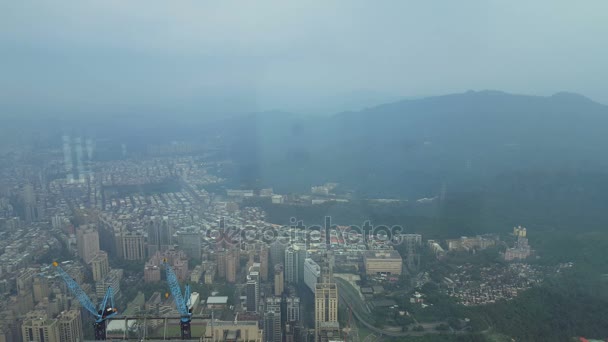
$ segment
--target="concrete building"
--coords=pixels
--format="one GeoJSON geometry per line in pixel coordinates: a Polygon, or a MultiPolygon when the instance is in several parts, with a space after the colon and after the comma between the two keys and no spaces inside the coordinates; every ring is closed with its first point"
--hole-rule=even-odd
{"type": "Polygon", "coordinates": [[[276,266],[278,264],[284,264],[285,260],[285,255],[286,245],[281,242],[277,240],[270,244],[269,251],[270,263],[272,267],[276,266]]]}
{"type": "Polygon", "coordinates": [[[137,232],[127,232],[122,235],[122,255],[124,259],[129,260],[145,260],[145,237],[141,234],[137,232]]]}
{"type": "Polygon", "coordinates": [[[99,299],[103,298],[106,292],[108,287],[111,286],[113,290],[114,296],[116,299],[120,294],[120,282],[123,277],[123,273],[124,273],[122,269],[112,269],[105,278],[101,281],[96,283],[96,288],[95,286],[96,294],[97,298],[99,299]]]}
{"type": "Polygon", "coordinates": [[[58,327],[57,320],[48,318],[46,311],[32,311],[27,314],[22,324],[22,330],[23,342],[60,342],[59,330],[58,327]]]}
{"type": "Polygon", "coordinates": [[[96,228],[92,226],[81,226],[77,231],[77,245],[78,255],[88,264],[93,258],[96,253],[100,251],[99,244],[99,236],[96,228]]]}
{"type": "Polygon", "coordinates": [[[83,333],[81,316],[79,310],[70,310],[61,313],[57,319],[58,323],[59,337],[60,342],[83,341],[83,333]]]}
{"type": "Polygon", "coordinates": [[[532,254],[532,250],[528,243],[528,239],[525,237],[525,227],[522,234],[521,232],[517,237],[517,240],[513,248],[508,248],[505,252],[504,257],[505,261],[522,260],[526,259],[532,254]]]}
{"type": "Polygon", "coordinates": [[[338,310],[338,289],[336,283],[317,283],[315,291],[315,331],[316,341],[324,341],[327,336],[331,336],[336,328],[339,335],[338,310]]]}
{"type": "Polygon", "coordinates": [[[406,246],[406,249],[412,249],[422,244],[422,235],[420,234],[401,234],[400,237],[403,242],[406,246]]]}
{"type": "Polygon", "coordinates": [[[315,261],[310,258],[306,258],[304,264],[304,282],[307,287],[314,293],[316,286],[317,282],[318,282],[321,275],[321,268],[315,261]]]}
{"type": "Polygon", "coordinates": [[[171,226],[169,223],[169,216],[154,216],[150,218],[147,224],[147,228],[148,238],[147,242],[148,248],[148,255],[150,256],[154,255],[158,251],[163,252],[169,249],[172,245],[172,234],[173,234],[171,226]]]}
{"type": "Polygon", "coordinates": [[[258,321],[215,321],[206,328],[204,341],[209,342],[263,342],[263,330],[258,328],[258,321]]]}
{"type": "Polygon", "coordinates": [[[298,322],[300,319],[300,298],[298,297],[287,297],[286,300],[286,318],[287,322],[298,322]]]}
{"type": "Polygon", "coordinates": [[[306,249],[304,245],[294,244],[285,250],[285,261],[284,265],[285,279],[286,282],[296,285],[301,281],[303,281],[304,267],[304,261],[306,257],[306,249]]]}
{"type": "Polygon", "coordinates": [[[222,279],[226,279],[226,267],[227,251],[223,249],[221,249],[216,253],[217,267],[217,276],[222,279]]]}
{"type": "Polygon", "coordinates": [[[283,264],[276,264],[274,268],[274,295],[277,296],[281,296],[284,291],[284,279],[283,264]]]}
{"type": "Polygon", "coordinates": [[[281,297],[269,297],[266,301],[266,309],[264,315],[264,340],[267,342],[282,342],[281,315],[281,297]]]}
{"type": "Polygon", "coordinates": [[[228,306],[228,297],[226,296],[211,296],[207,298],[206,303],[206,308],[211,310],[224,309],[228,306]]]}
{"type": "Polygon", "coordinates": [[[451,239],[446,241],[448,246],[448,251],[461,251],[482,250],[494,245],[496,243],[495,239],[483,236],[469,237],[464,236],[458,239],[451,239]]]}
{"type": "Polygon", "coordinates": [[[264,245],[263,244],[260,248],[259,253],[260,273],[261,281],[264,282],[268,281],[269,258],[269,250],[268,246],[264,245]]]}
{"type": "Polygon", "coordinates": [[[50,292],[50,289],[47,278],[39,277],[35,277],[33,283],[33,297],[35,302],[40,302],[42,301],[49,296],[50,292]]]}
{"type": "Polygon", "coordinates": [[[381,273],[396,275],[400,275],[402,273],[403,261],[401,255],[395,250],[386,250],[384,251],[366,251],[364,255],[364,263],[367,275],[375,275],[381,273]]]}
{"type": "Polygon", "coordinates": [[[108,257],[107,253],[103,251],[98,251],[93,257],[90,263],[93,275],[93,281],[97,282],[103,279],[108,273],[110,269],[109,266],[108,257]]]}
{"type": "Polygon", "coordinates": [[[246,287],[246,308],[247,312],[258,312],[259,299],[260,295],[260,287],[259,266],[252,266],[249,271],[247,278],[246,287]]]}
{"type": "Polygon", "coordinates": [[[158,266],[153,264],[147,263],[144,268],[144,281],[148,283],[153,282],[159,282],[161,279],[161,268],[158,266]]]}
{"type": "Polygon", "coordinates": [[[204,270],[202,265],[196,265],[195,267],[190,274],[190,282],[195,284],[199,284],[203,278],[203,276],[204,270]]]}
{"type": "Polygon", "coordinates": [[[215,265],[210,265],[210,266],[206,268],[204,275],[204,283],[208,285],[210,285],[214,283],[215,276],[217,273],[217,266],[215,265]]]}
{"type": "Polygon", "coordinates": [[[179,249],[185,252],[188,257],[198,260],[202,259],[201,258],[201,253],[202,249],[201,244],[201,234],[196,227],[187,227],[177,233],[177,237],[179,249]]]}
{"type": "Polygon", "coordinates": [[[236,282],[236,276],[238,271],[238,267],[240,262],[239,258],[239,254],[236,249],[230,249],[226,254],[225,260],[226,280],[227,282],[234,283],[236,282]]]}

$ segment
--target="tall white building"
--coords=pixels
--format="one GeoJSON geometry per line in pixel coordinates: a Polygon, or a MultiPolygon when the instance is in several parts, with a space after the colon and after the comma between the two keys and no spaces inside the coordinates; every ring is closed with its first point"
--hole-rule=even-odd
{"type": "Polygon", "coordinates": [[[297,260],[297,254],[295,250],[291,247],[290,247],[285,250],[285,261],[284,266],[285,282],[292,284],[297,283],[297,276],[298,272],[297,265],[298,265],[297,260]]]}
{"type": "Polygon", "coordinates": [[[304,282],[307,287],[314,293],[316,285],[321,275],[321,269],[319,265],[315,261],[310,258],[306,258],[304,262],[304,282]]]}
{"type": "Polygon", "coordinates": [[[96,228],[92,226],[81,226],[77,231],[77,247],[79,256],[86,262],[84,263],[90,263],[94,256],[100,251],[99,244],[99,237],[98,232],[96,228]]]}

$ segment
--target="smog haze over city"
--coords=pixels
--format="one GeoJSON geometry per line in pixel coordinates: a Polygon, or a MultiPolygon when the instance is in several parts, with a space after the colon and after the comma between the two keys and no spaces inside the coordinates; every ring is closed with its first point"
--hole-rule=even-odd
{"type": "Polygon", "coordinates": [[[262,341],[266,342],[529,341],[605,341],[608,337],[608,165],[608,88],[607,1],[362,1],[107,1],[2,1],[0,9],[0,341],[49,342],[108,340],[262,341]]]}

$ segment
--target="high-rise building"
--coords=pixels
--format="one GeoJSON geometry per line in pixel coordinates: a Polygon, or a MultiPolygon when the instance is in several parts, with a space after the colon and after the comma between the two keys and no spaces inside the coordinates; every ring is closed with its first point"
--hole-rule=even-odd
{"type": "Polygon", "coordinates": [[[316,285],[320,278],[321,274],[321,268],[315,261],[310,258],[306,258],[304,265],[304,282],[307,287],[314,293],[316,285]]]}
{"type": "Polygon", "coordinates": [[[168,216],[156,216],[150,218],[147,225],[148,239],[148,255],[151,256],[155,254],[158,251],[162,252],[168,250],[172,244],[171,238],[172,236],[172,230],[170,225],[168,216]]]}
{"type": "Polygon", "coordinates": [[[333,334],[339,334],[338,311],[338,289],[336,283],[317,283],[315,291],[315,329],[316,341],[324,341],[328,339],[327,337],[333,334]]]}
{"type": "Polygon", "coordinates": [[[185,252],[188,257],[198,260],[202,259],[201,258],[201,234],[196,227],[188,227],[177,233],[177,237],[179,248],[185,252]]]}
{"type": "Polygon", "coordinates": [[[297,284],[301,281],[303,281],[304,275],[304,262],[306,258],[306,248],[304,244],[294,244],[285,250],[285,262],[284,266],[285,278],[286,282],[293,284],[297,284]]]}
{"type": "Polygon", "coordinates": [[[22,324],[22,330],[23,342],[60,342],[57,320],[53,319],[50,319],[45,311],[32,311],[27,314],[22,324]]]}
{"type": "Polygon", "coordinates": [[[282,342],[281,317],[281,297],[269,297],[266,301],[266,309],[264,315],[264,340],[267,342],[282,342]]]}
{"type": "Polygon", "coordinates": [[[178,259],[174,259],[173,262],[173,269],[176,275],[176,276],[180,282],[186,281],[188,277],[188,259],[186,258],[180,258],[178,259]]]}
{"type": "Polygon", "coordinates": [[[287,297],[286,300],[286,318],[287,322],[298,322],[300,319],[300,298],[298,297],[287,297]]]}
{"type": "Polygon", "coordinates": [[[28,269],[21,270],[16,280],[17,290],[19,294],[23,293],[27,293],[31,292],[32,288],[33,280],[35,279],[36,271],[34,268],[26,268],[28,269]]]}
{"type": "Polygon", "coordinates": [[[94,255],[100,250],[99,245],[99,236],[96,228],[92,226],[81,226],[77,231],[77,247],[79,256],[86,262],[84,263],[90,263],[94,255]]]}
{"type": "Polygon", "coordinates": [[[269,250],[268,246],[264,245],[262,245],[259,252],[260,272],[261,281],[264,282],[268,281],[269,256],[269,250]]]}
{"type": "Polygon", "coordinates": [[[34,300],[35,302],[39,302],[43,300],[45,298],[49,296],[50,292],[50,288],[48,283],[47,278],[41,277],[36,277],[33,281],[33,290],[34,300]]]}
{"type": "Polygon", "coordinates": [[[527,258],[531,255],[533,251],[528,243],[526,228],[522,228],[521,226],[514,228],[514,233],[517,237],[517,240],[513,248],[507,248],[504,254],[504,258],[506,261],[519,260],[523,260],[527,258]]]}
{"type": "Polygon", "coordinates": [[[401,237],[405,246],[406,254],[404,259],[407,267],[410,271],[415,272],[418,268],[420,264],[420,258],[419,249],[422,244],[422,236],[419,234],[402,234],[401,237]]]}
{"type": "Polygon", "coordinates": [[[120,282],[122,279],[124,272],[122,269],[112,269],[105,278],[101,281],[96,283],[96,288],[95,286],[96,294],[97,298],[99,299],[103,298],[106,292],[108,287],[110,286],[112,287],[115,298],[118,298],[120,295],[120,282]]]}
{"type": "Polygon", "coordinates": [[[135,232],[127,232],[122,235],[122,255],[125,260],[145,260],[145,240],[143,235],[139,233],[135,232]]]}
{"type": "Polygon", "coordinates": [[[305,260],[307,257],[307,250],[306,245],[302,243],[298,243],[293,245],[295,251],[297,256],[296,260],[297,262],[297,273],[296,284],[302,283],[304,279],[304,264],[305,260]]]}
{"type": "Polygon", "coordinates": [[[226,278],[226,267],[227,251],[225,249],[221,249],[216,252],[217,267],[218,277],[223,279],[226,278]]]}
{"type": "Polygon", "coordinates": [[[249,312],[258,312],[258,308],[260,293],[260,287],[259,266],[254,265],[249,269],[249,273],[247,277],[246,288],[246,310],[249,312]]]}
{"type": "Polygon", "coordinates": [[[34,186],[31,184],[26,184],[23,189],[22,196],[22,201],[24,206],[25,216],[25,221],[29,223],[37,219],[36,211],[35,206],[36,208],[36,195],[34,190],[34,186]]]}
{"type": "Polygon", "coordinates": [[[284,291],[284,279],[283,264],[276,264],[274,268],[274,295],[277,296],[281,296],[284,291]]]}
{"type": "Polygon", "coordinates": [[[239,264],[238,255],[239,254],[237,250],[233,248],[226,253],[225,263],[226,281],[232,283],[236,283],[236,277],[239,264]]]}
{"type": "Polygon", "coordinates": [[[286,282],[292,284],[297,284],[297,279],[298,271],[297,267],[298,265],[297,258],[297,254],[295,250],[291,247],[290,247],[285,250],[285,261],[284,265],[285,279],[286,282]]]}
{"type": "Polygon", "coordinates": [[[93,275],[93,281],[97,282],[103,279],[108,273],[110,269],[109,266],[108,257],[107,253],[103,251],[98,251],[93,257],[90,263],[93,275]]]}
{"type": "Polygon", "coordinates": [[[285,342],[293,342],[300,341],[300,333],[301,333],[300,329],[300,325],[297,323],[290,323],[288,321],[286,325],[285,323],[285,333],[284,331],[285,338],[285,342]]]}
{"type": "Polygon", "coordinates": [[[210,266],[206,268],[204,275],[204,283],[208,285],[213,284],[214,282],[215,276],[217,273],[217,265],[210,265],[210,266]]]}
{"type": "Polygon", "coordinates": [[[147,263],[144,268],[144,281],[147,282],[156,282],[160,281],[161,277],[161,270],[159,266],[153,264],[147,263]]]}
{"type": "Polygon", "coordinates": [[[81,317],[79,310],[70,310],[61,313],[57,319],[58,323],[59,337],[59,341],[62,342],[83,341],[83,333],[81,317]]]}
{"type": "Polygon", "coordinates": [[[286,245],[277,240],[270,244],[269,251],[270,263],[272,267],[273,267],[278,264],[283,264],[285,261],[285,255],[286,245]]]}

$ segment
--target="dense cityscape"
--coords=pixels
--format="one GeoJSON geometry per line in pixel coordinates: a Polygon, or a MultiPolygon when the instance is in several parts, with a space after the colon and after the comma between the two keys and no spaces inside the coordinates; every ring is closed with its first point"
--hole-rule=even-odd
{"type": "Polygon", "coordinates": [[[273,0],[241,1],[147,1],[138,0],[42,1],[0,0],[0,342],[178,341],[225,342],[608,342],[608,117],[607,68],[608,4],[608,0],[460,1],[295,1],[273,0]]]}
{"type": "MultiPolygon", "coordinates": [[[[513,298],[565,266],[543,267],[525,263],[535,253],[528,244],[526,228],[520,226],[502,234],[506,241],[498,234],[429,241],[419,233],[384,227],[336,225],[326,216],[324,226],[306,226],[295,217],[288,226],[267,221],[264,209],[251,203],[263,201],[269,205],[307,207],[334,202],[349,203],[349,196],[334,194],[335,182],[312,187],[309,194],[276,194],[272,188],[250,189],[224,189],[217,187],[228,180],[213,172],[230,160],[216,161],[200,153],[132,159],[125,156],[115,161],[94,161],[94,141],[63,135],[61,150],[49,149],[44,153],[46,167],[37,169],[20,162],[20,154],[3,156],[1,197],[2,271],[2,341],[73,341],[93,338],[101,321],[107,338],[171,338],[207,341],[372,341],[383,336],[406,336],[449,332],[466,334],[470,318],[460,317],[452,323],[423,312],[437,303],[429,300],[431,283],[462,306],[476,306],[513,298]],[[464,262],[438,280],[428,274],[442,274],[431,266],[421,267],[421,257],[443,266],[456,256],[473,256],[488,249],[497,249],[494,265],[480,265],[464,262]],[[83,301],[82,294],[110,311],[112,315],[95,317],[83,301]],[[379,313],[396,312],[395,316],[379,320],[379,313]]],[[[425,199],[416,203],[426,205],[439,199],[425,199]]],[[[374,199],[381,204],[390,200],[374,199]]]]}

